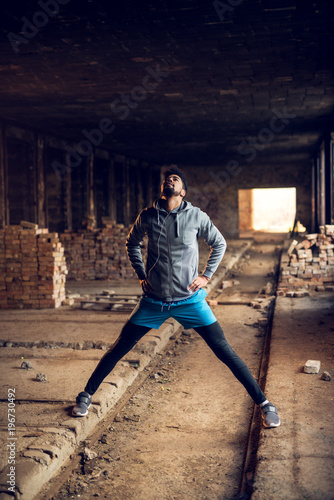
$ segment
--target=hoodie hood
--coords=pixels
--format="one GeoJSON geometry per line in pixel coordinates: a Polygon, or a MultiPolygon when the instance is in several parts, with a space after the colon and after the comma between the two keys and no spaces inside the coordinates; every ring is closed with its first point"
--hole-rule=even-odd
{"type": "MultiPolygon", "coordinates": [[[[188,210],[193,207],[191,203],[187,201],[183,200],[180,206],[171,211],[170,213],[182,212],[183,211],[188,210]]],[[[162,207],[160,202],[162,198],[158,198],[153,202],[153,206],[156,210],[166,212],[166,210],[162,207]]]]}

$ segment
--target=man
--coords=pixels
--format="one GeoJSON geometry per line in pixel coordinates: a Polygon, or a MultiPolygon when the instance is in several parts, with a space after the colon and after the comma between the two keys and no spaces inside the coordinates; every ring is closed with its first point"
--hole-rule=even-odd
{"type": "Polygon", "coordinates": [[[261,406],[264,427],[278,427],[280,423],[276,407],[268,401],[246,365],[236,354],[229,345],[220,326],[205,299],[207,294],[203,289],[218,267],[226,248],[225,239],[205,213],[184,200],[187,192],[187,182],[183,172],[172,164],[164,173],[160,197],[152,206],[145,209],[140,213],[128,236],[126,243],[127,251],[131,263],[139,279],[143,292],[143,297],[124,326],[117,340],[101,360],[88,381],[84,391],[79,394],[72,412],[73,416],[83,416],[87,414],[94,394],[103,380],[111,371],[119,360],[152,328],[158,329],[165,320],[172,317],[181,323],[185,329],[194,328],[203,338],[219,359],[225,363],[244,386],[256,404],[261,406]],[[198,237],[203,237],[211,249],[203,275],[198,275],[198,237]],[[141,242],[146,235],[148,239],[148,251],[146,269],[143,263],[141,249],[141,242]]]}

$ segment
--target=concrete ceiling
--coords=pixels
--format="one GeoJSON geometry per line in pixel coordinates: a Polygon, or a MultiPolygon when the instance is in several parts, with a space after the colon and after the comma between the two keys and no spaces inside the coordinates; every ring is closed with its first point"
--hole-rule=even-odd
{"type": "Polygon", "coordinates": [[[256,162],[270,164],[309,162],[324,134],[333,129],[334,89],[333,61],[334,37],[334,2],[325,0],[230,0],[218,1],[163,0],[155,2],[88,0],[29,0],[8,3],[2,12],[0,82],[1,119],[64,138],[77,144],[86,138],[84,133],[103,126],[103,133],[93,136],[106,149],[159,163],[176,162],[182,165],[220,165],[229,160],[248,161],[255,147],[258,152],[256,162]]]}

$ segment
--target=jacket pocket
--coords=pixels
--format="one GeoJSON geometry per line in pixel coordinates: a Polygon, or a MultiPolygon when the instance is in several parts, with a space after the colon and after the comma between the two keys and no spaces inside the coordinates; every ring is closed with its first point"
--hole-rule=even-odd
{"type": "Polygon", "coordinates": [[[180,275],[181,277],[181,287],[187,290],[190,285],[194,279],[197,275],[198,271],[198,265],[197,252],[195,248],[191,247],[186,247],[183,251],[180,265],[181,265],[180,275]]]}

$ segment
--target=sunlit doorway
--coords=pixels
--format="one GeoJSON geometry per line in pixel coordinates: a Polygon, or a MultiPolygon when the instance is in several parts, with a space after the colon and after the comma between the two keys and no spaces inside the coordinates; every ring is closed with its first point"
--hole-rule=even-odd
{"type": "Polygon", "coordinates": [[[272,188],[250,189],[242,189],[238,191],[239,215],[239,230],[240,234],[248,231],[258,231],[276,233],[286,233],[292,230],[294,224],[296,212],[296,188],[272,188]]]}

